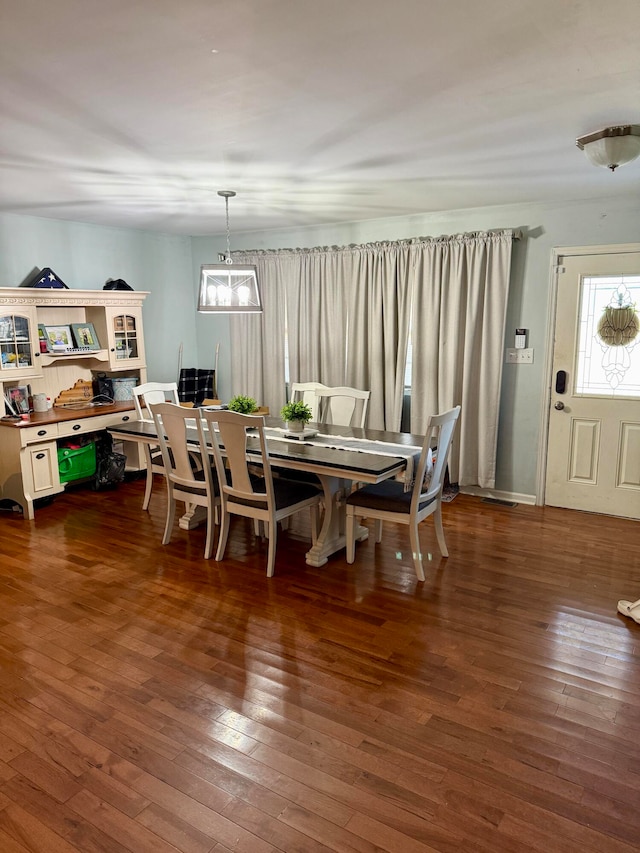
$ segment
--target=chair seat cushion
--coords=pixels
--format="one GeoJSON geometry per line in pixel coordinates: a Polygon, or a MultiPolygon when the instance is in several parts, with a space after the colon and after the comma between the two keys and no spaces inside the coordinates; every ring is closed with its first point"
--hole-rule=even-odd
{"type": "MultiPolygon", "coordinates": [[[[283,479],[274,479],[273,484],[276,509],[280,510],[315,497],[319,494],[318,490],[315,486],[305,483],[299,483],[283,479]]],[[[246,500],[235,497],[229,497],[230,503],[239,503],[250,507],[263,508],[267,505],[264,501],[246,500]]],[[[251,476],[253,491],[266,493],[266,486],[263,478],[251,476]]]]}
{"type": "MultiPolygon", "coordinates": [[[[380,483],[367,485],[351,493],[346,500],[347,505],[381,511],[409,514],[411,509],[412,491],[405,491],[404,484],[394,480],[385,480],[380,483]]],[[[434,498],[420,502],[419,510],[423,509],[435,500],[434,498]]]]}

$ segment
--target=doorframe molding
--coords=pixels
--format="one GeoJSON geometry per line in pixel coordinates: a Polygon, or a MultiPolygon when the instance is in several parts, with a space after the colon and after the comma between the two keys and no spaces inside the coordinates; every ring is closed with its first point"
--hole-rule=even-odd
{"type": "Polygon", "coordinates": [[[563,257],[575,257],[596,255],[640,253],[640,242],[629,244],[619,244],[584,246],[556,247],[552,249],[549,274],[550,278],[547,312],[547,335],[543,374],[545,384],[540,416],[539,433],[540,437],[536,481],[536,505],[541,506],[545,505],[546,476],[550,412],[553,378],[552,374],[554,350],[556,310],[558,287],[558,275],[563,257]]]}

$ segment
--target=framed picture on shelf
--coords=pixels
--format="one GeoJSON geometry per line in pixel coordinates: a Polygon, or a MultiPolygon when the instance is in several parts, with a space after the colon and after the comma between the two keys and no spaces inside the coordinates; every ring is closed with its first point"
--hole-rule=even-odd
{"type": "Polygon", "coordinates": [[[83,323],[75,323],[71,324],[75,341],[75,345],[78,347],[89,347],[94,350],[98,350],[100,346],[96,332],[92,323],[87,322],[83,323]]]}
{"type": "Polygon", "coordinates": [[[11,416],[16,416],[16,411],[10,398],[8,391],[5,391],[4,396],[5,414],[11,416]]]}
{"type": "Polygon", "coordinates": [[[29,405],[29,397],[30,391],[29,386],[16,386],[7,389],[8,397],[12,407],[16,415],[28,414],[30,410],[29,405]]]}
{"type": "Polygon", "coordinates": [[[59,351],[73,347],[73,339],[70,325],[59,325],[55,326],[45,325],[44,328],[49,350],[52,352],[59,351]]]}

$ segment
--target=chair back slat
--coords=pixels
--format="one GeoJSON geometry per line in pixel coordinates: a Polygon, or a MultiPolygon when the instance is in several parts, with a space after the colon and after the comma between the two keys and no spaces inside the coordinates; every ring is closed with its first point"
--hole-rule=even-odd
{"type": "Polygon", "coordinates": [[[202,415],[208,426],[215,457],[219,480],[224,497],[263,503],[266,508],[275,504],[272,475],[264,431],[264,417],[249,415],[228,411],[203,411],[202,415]],[[261,478],[265,491],[256,491],[249,469],[250,463],[261,465],[261,478]],[[250,429],[252,436],[259,438],[260,454],[247,455],[247,440],[250,429]],[[230,484],[225,472],[229,471],[230,484]]]}
{"type": "Polygon", "coordinates": [[[364,428],[366,421],[370,392],[346,386],[340,386],[320,389],[316,391],[319,409],[318,416],[320,421],[329,424],[364,428]]]}
{"type": "Polygon", "coordinates": [[[164,402],[179,403],[177,385],[175,382],[162,383],[156,382],[147,382],[133,388],[133,395],[137,419],[144,421],[151,421],[152,417],[145,417],[144,410],[149,411],[149,406],[164,402]]]}
{"type": "MultiPolygon", "coordinates": [[[[158,403],[150,406],[164,461],[165,475],[178,486],[200,490],[205,489],[205,483],[200,479],[196,479],[191,462],[190,452],[194,448],[188,446],[188,428],[198,427],[198,419],[194,418],[193,411],[173,403],[158,403]]],[[[205,479],[211,476],[210,465],[204,464],[205,479]]],[[[198,430],[199,442],[201,446],[200,430],[198,430]]],[[[206,448],[203,458],[206,459],[206,448]]]]}
{"type": "Polygon", "coordinates": [[[431,500],[439,495],[443,488],[447,464],[456,423],[460,413],[460,405],[439,415],[431,416],[428,422],[421,455],[416,471],[412,500],[417,505],[427,500],[431,500]]]}

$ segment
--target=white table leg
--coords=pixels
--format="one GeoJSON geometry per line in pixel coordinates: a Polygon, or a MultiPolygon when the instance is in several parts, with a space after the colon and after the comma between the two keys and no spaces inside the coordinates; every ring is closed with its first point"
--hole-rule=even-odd
{"type": "MultiPolygon", "coordinates": [[[[324,475],[319,475],[324,493],[324,513],[322,526],[317,541],[306,555],[307,564],[318,567],[324,565],[328,560],[329,556],[346,547],[345,525],[346,521],[345,498],[350,481],[324,475]]],[[[356,541],[364,541],[368,536],[368,528],[360,526],[356,526],[356,541]]]]}
{"type": "Polygon", "coordinates": [[[195,528],[202,524],[207,522],[207,511],[206,507],[194,504],[185,504],[185,512],[179,519],[178,523],[180,528],[186,530],[190,530],[195,528]]]}

